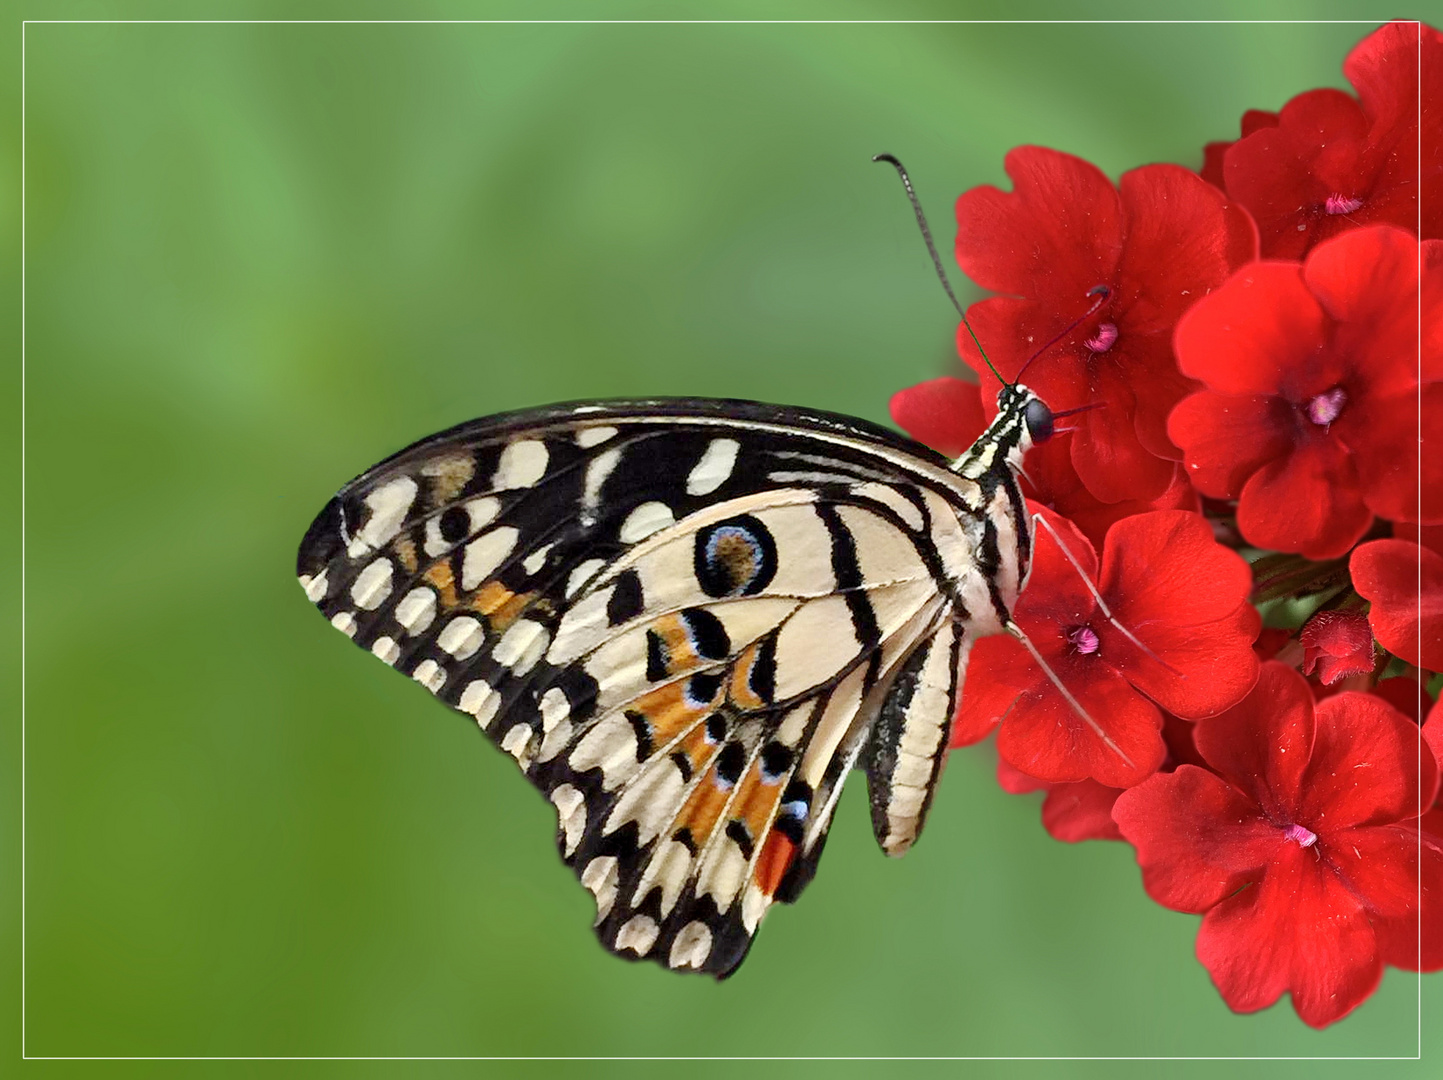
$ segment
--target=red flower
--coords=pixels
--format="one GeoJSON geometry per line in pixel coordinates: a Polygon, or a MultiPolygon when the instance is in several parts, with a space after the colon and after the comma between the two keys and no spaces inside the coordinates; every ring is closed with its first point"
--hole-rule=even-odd
{"type": "MultiPolygon", "coordinates": [[[[1224,159],[1227,150],[1237,143],[1234,140],[1207,143],[1204,148],[1204,166],[1199,172],[1202,178],[1220,189],[1225,190],[1224,167],[1224,159]]],[[[1250,109],[1244,112],[1240,125],[1241,138],[1245,138],[1264,127],[1276,127],[1279,122],[1279,115],[1274,112],[1250,109]]]]}
{"type": "MultiPolygon", "coordinates": [[[[1166,434],[1166,414],[1195,385],[1176,371],[1170,335],[1183,310],[1256,254],[1256,230],[1248,216],[1189,170],[1167,165],[1146,166],[1124,174],[1117,188],[1094,166],[1070,155],[1032,146],[1009,151],[1004,165],[1015,186],[1010,194],[989,186],[973,189],[959,198],[956,255],[961,266],[980,286],[1009,295],[983,301],[969,308],[969,319],[998,371],[1011,380],[1034,353],[1088,309],[1092,288],[1105,284],[1112,291],[1103,305],[1027,369],[1025,381],[1055,412],[1098,403],[1104,406],[1077,415],[1068,448],[1077,474],[1096,500],[1152,500],[1170,487],[1179,453],[1166,434]]],[[[965,328],[958,329],[961,355],[982,379],[984,408],[993,415],[998,381],[988,370],[965,328]]]]}
{"type": "Polygon", "coordinates": [[[952,458],[960,457],[984,431],[987,421],[979,385],[945,375],[899,391],[890,398],[889,410],[893,420],[915,439],[952,458]]]}
{"type": "MultiPolygon", "coordinates": [[[[1195,724],[1196,747],[1213,771],[1185,764],[1174,773],[1157,775],[1118,797],[1113,817],[1135,849],[1149,896],[1175,910],[1204,913],[1196,953],[1231,1009],[1244,1013],[1266,1008],[1287,990],[1301,1019],[1318,1028],[1345,1016],[1377,987],[1384,963],[1404,959],[1400,934],[1377,933],[1380,921],[1417,919],[1419,883],[1419,807],[1431,803],[1438,786],[1438,771],[1415,726],[1372,694],[1342,693],[1314,706],[1304,678],[1283,665],[1269,661],[1249,698],[1226,712],[1195,724]]],[[[1424,844],[1422,880],[1432,890],[1443,880],[1443,845],[1424,844]]]]}
{"type": "MultiPolygon", "coordinates": [[[[1122,836],[1111,816],[1112,807],[1123,789],[1103,785],[1091,779],[1067,783],[1051,783],[1028,776],[999,756],[997,764],[997,777],[1000,786],[1010,793],[1019,795],[1043,790],[1046,794],[1042,807],[1042,824],[1050,836],[1062,842],[1076,843],[1088,840],[1123,840],[1122,836]]],[[[1163,711],[1163,736],[1168,750],[1159,771],[1171,771],[1183,763],[1201,764],[1192,739],[1192,724],[1163,711]]]]}
{"type": "Polygon", "coordinates": [[[1300,639],[1304,652],[1303,674],[1317,676],[1324,685],[1330,685],[1350,675],[1370,673],[1374,666],[1374,647],[1373,634],[1366,616],[1359,612],[1321,611],[1311,617],[1301,630],[1300,639]]]}
{"type": "Polygon", "coordinates": [[[1229,146],[1210,145],[1204,175],[1251,212],[1258,223],[1264,257],[1299,258],[1320,241],[1361,225],[1390,224],[1413,230],[1419,226],[1418,185],[1421,170],[1423,186],[1422,237],[1443,237],[1443,65],[1443,35],[1431,27],[1401,22],[1388,24],[1364,39],[1345,60],[1344,71],[1360,98],[1332,89],[1313,90],[1294,97],[1277,115],[1255,112],[1244,115],[1243,138],[1229,146]],[[1418,155],[1420,34],[1423,83],[1422,162],[1418,155]]]}
{"type": "Polygon", "coordinates": [[[1215,542],[1204,519],[1183,511],[1159,511],[1123,519],[1108,530],[1099,578],[1093,549],[1070,522],[1045,513],[1121,625],[1142,643],[1142,649],[1110,622],[1046,528],[1039,527],[1032,573],[1013,615],[1053,671],[1101,728],[1100,735],[1067,702],[1018,641],[998,635],[975,644],[952,738],[953,746],[978,742],[999,725],[998,753],[1020,771],[1047,782],[1071,782],[1091,778],[1111,787],[1130,787],[1157,769],[1164,757],[1160,706],[1186,719],[1215,713],[1238,701],[1252,685],[1258,666],[1250,645],[1260,626],[1256,610],[1245,601],[1252,581],[1245,561],[1215,542]]]}
{"type": "Polygon", "coordinates": [[[1397,539],[1381,539],[1360,545],[1352,554],[1349,565],[1355,591],[1372,602],[1368,617],[1374,635],[1385,649],[1409,663],[1431,671],[1443,670],[1443,555],[1410,542],[1397,539]]]}
{"type": "MultiPolygon", "coordinates": [[[[1030,451],[1021,485],[1029,498],[1073,522],[1095,546],[1101,546],[1109,526],[1117,520],[1150,510],[1169,509],[1200,511],[1200,503],[1179,462],[1173,466],[1174,482],[1155,499],[1104,503],[1085,489],[1072,466],[1070,446],[1073,432],[1059,422],[1056,436],[1030,451]]],[[[983,390],[975,384],[951,377],[940,377],[897,392],[889,402],[893,420],[915,438],[948,455],[959,456],[982,432],[987,422],[982,403],[983,390]]]]}
{"type": "MultiPolygon", "coordinates": [[[[1208,387],[1182,401],[1172,413],[1168,430],[1183,449],[1192,484],[1207,496],[1239,499],[1236,523],[1252,545],[1321,560],[1342,555],[1365,533],[1375,514],[1392,519],[1419,520],[1416,434],[1418,430],[1418,247],[1408,233],[1381,227],[1354,231],[1317,247],[1303,264],[1263,262],[1247,267],[1199,302],[1180,320],[1176,341],[1180,368],[1208,387]]],[[[1423,521],[1443,518],[1443,454],[1425,463],[1423,521]]],[[[1424,438],[1443,439],[1443,382],[1424,389],[1424,438]]],[[[1443,317],[1443,308],[1424,312],[1429,325],[1443,317]]]]}

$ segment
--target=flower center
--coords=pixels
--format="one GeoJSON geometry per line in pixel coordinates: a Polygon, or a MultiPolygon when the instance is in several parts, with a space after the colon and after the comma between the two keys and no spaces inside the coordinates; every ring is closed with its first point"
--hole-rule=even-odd
{"type": "Polygon", "coordinates": [[[1330,194],[1325,202],[1325,213],[1332,216],[1349,214],[1359,209],[1363,204],[1362,200],[1340,194],[1330,194]]]}
{"type": "Polygon", "coordinates": [[[1307,848],[1316,843],[1318,838],[1316,834],[1301,825],[1291,824],[1284,832],[1285,838],[1298,843],[1300,847],[1307,848]]]}
{"type": "Polygon", "coordinates": [[[1084,342],[1086,348],[1095,353],[1103,353],[1109,350],[1116,341],[1119,335],[1117,325],[1105,321],[1098,326],[1096,335],[1084,342]]]}
{"type": "Polygon", "coordinates": [[[1089,655],[1097,652],[1100,645],[1100,639],[1096,633],[1091,627],[1084,624],[1073,628],[1067,632],[1066,639],[1076,652],[1083,655],[1089,655]]]}
{"type": "Polygon", "coordinates": [[[1326,427],[1337,419],[1347,401],[1346,391],[1341,387],[1334,387],[1312,398],[1307,404],[1305,410],[1309,420],[1316,425],[1326,427]]]}

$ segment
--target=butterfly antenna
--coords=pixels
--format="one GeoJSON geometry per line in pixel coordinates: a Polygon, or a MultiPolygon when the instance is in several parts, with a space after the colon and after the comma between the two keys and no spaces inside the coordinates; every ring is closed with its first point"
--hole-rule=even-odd
{"type": "Polygon", "coordinates": [[[1087,310],[1035,352],[1020,368],[1017,377],[1020,380],[1022,374],[1032,363],[1089,317],[1094,314],[1111,295],[1111,290],[1108,286],[1099,284],[1088,291],[1087,295],[1097,297],[1087,310]]]}
{"type": "Polygon", "coordinates": [[[898,158],[888,153],[881,153],[871,158],[875,162],[887,162],[895,168],[903,183],[908,198],[912,205],[920,229],[938,277],[943,287],[987,366],[1003,385],[1011,385],[1000,374],[991,362],[981,344],[951,286],[935,246],[932,235],[921,206],[907,172],[898,158]]]}

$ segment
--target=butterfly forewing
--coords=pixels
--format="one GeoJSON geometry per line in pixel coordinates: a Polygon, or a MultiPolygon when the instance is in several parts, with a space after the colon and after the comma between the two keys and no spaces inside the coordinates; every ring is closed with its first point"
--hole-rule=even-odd
{"type": "Polygon", "coordinates": [[[966,647],[994,611],[995,574],[978,574],[991,556],[986,485],[950,472],[944,459],[889,432],[848,418],[750,403],[678,400],[559,406],[476,421],[411,446],[345,486],[314,521],[300,548],[297,571],[308,595],[337,629],[477,722],[555,805],[561,854],[596,899],[600,940],[621,955],[725,976],[741,961],[770,902],[793,899],[813,874],[841,785],[854,763],[867,768],[878,840],[892,854],[905,850],[918,833],[940,767],[966,647]]]}

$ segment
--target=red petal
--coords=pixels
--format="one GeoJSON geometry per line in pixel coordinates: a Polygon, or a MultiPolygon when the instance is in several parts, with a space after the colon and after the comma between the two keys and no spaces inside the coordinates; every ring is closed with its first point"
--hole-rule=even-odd
{"type": "Polygon", "coordinates": [[[1239,703],[1255,685],[1259,670],[1258,657],[1251,647],[1259,627],[1259,616],[1251,604],[1243,603],[1228,617],[1213,623],[1190,626],[1152,625],[1144,628],[1138,636],[1153,651],[1154,657],[1145,656],[1129,643],[1122,642],[1111,628],[1099,633],[1105,649],[1113,649],[1122,656],[1113,662],[1116,669],[1134,685],[1167,710],[1190,721],[1210,716],[1239,703]]]}
{"type": "Polygon", "coordinates": [[[1348,224],[1323,213],[1326,200],[1332,194],[1354,195],[1369,182],[1358,167],[1367,125],[1358,103],[1340,90],[1322,89],[1302,93],[1285,104],[1276,127],[1261,128],[1238,142],[1225,156],[1224,175],[1228,193],[1250,211],[1258,223],[1263,254],[1271,258],[1299,258],[1313,242],[1348,224]]]}
{"type": "Polygon", "coordinates": [[[1099,725],[1114,745],[1110,748],[1039,672],[1033,689],[1019,698],[998,731],[998,752],[1015,767],[1032,776],[1055,783],[1078,781],[1091,778],[1112,787],[1129,787],[1156,771],[1165,755],[1159,710],[1119,677],[1099,665],[1075,665],[1058,673],[1065,685],[1099,725]]]}
{"type": "Polygon", "coordinates": [[[1122,835],[1111,816],[1111,809],[1122,789],[1104,786],[1091,779],[1075,783],[1054,785],[1044,800],[1042,812],[1042,822],[1048,833],[1055,839],[1063,842],[1074,843],[1090,840],[1122,840],[1122,835]]]}
{"type": "Polygon", "coordinates": [[[1366,379],[1371,393],[1388,394],[1405,390],[1416,383],[1418,327],[1417,305],[1419,250],[1417,241],[1409,232],[1385,226],[1353,230],[1317,246],[1309,254],[1303,268],[1303,280],[1331,319],[1347,325],[1336,330],[1332,351],[1352,357],[1356,369],[1366,379]]]}
{"type": "Polygon", "coordinates": [[[1373,931],[1359,904],[1331,874],[1323,873],[1313,852],[1287,843],[1259,884],[1221,902],[1204,917],[1197,941],[1197,953],[1228,1005],[1238,1012],[1252,1012],[1272,1004],[1285,988],[1291,990],[1295,1010],[1308,1025],[1321,1028],[1341,1018],[1368,997],[1377,986],[1383,972],[1373,931]]]}
{"type": "Polygon", "coordinates": [[[1365,112],[1374,124],[1416,121],[1418,105],[1418,58],[1420,47],[1420,30],[1425,43],[1429,36],[1436,39],[1439,31],[1411,22],[1390,22],[1367,36],[1355,46],[1344,61],[1344,74],[1357,91],[1365,112]]]}
{"type": "Polygon", "coordinates": [[[998,757],[996,765],[996,775],[999,786],[1006,792],[1019,795],[1048,790],[1052,785],[1027,775],[1014,767],[1003,758],[998,757]]]}
{"type": "Polygon", "coordinates": [[[1421,376],[1424,380],[1433,381],[1443,380],[1443,240],[1426,240],[1420,245],[1423,262],[1420,295],[1422,308],[1421,376]]]}
{"type": "Polygon", "coordinates": [[[1232,146],[1233,142],[1211,142],[1204,145],[1204,161],[1199,173],[1202,179],[1216,187],[1220,190],[1224,190],[1223,161],[1226,150],[1232,146]]]}
{"type": "Polygon", "coordinates": [[[1237,396],[1203,392],[1184,399],[1171,412],[1167,426],[1171,439],[1182,448],[1189,479],[1200,492],[1216,498],[1236,498],[1248,478],[1265,464],[1291,452],[1295,425],[1292,407],[1282,398],[1274,396],[1237,396]]]}
{"type": "Polygon", "coordinates": [[[972,647],[965,670],[959,707],[951,729],[950,745],[954,747],[968,745],[985,739],[1017,703],[1021,692],[1033,684],[1038,672],[1020,643],[1010,637],[995,636],[978,640],[972,647]]]}
{"type": "Polygon", "coordinates": [[[1206,520],[1201,515],[1182,511],[1155,511],[1119,521],[1109,531],[1104,548],[1099,589],[1119,619],[1126,623],[1162,622],[1182,626],[1207,624],[1231,615],[1248,595],[1253,581],[1248,564],[1235,552],[1217,543],[1206,520]]]}
{"type": "Polygon", "coordinates": [[[1281,552],[1298,552],[1308,559],[1320,561],[1341,556],[1364,534],[1374,518],[1364,502],[1350,455],[1336,442],[1314,436],[1297,445],[1292,455],[1265,464],[1244,483],[1237,512],[1238,528],[1251,545],[1281,552]]]}
{"type": "Polygon", "coordinates": [[[1443,670],[1443,555],[1403,540],[1383,539],[1360,545],[1350,557],[1350,571],[1355,589],[1372,603],[1369,618],[1375,637],[1388,651],[1413,664],[1431,671],[1443,670]]]}
{"type": "Polygon", "coordinates": [[[1414,817],[1434,800],[1439,779],[1431,754],[1423,748],[1418,727],[1376,695],[1346,691],[1318,703],[1315,710],[1315,738],[1312,754],[1303,778],[1295,821],[1320,834],[1354,826],[1387,824],[1414,817]]]}
{"type": "Polygon", "coordinates": [[[1323,859],[1334,868],[1348,888],[1374,915],[1384,918],[1407,918],[1418,908],[1418,861],[1420,834],[1412,821],[1402,825],[1348,829],[1331,832],[1318,843],[1323,859]]]}
{"type": "Polygon", "coordinates": [[[1237,395],[1280,393],[1292,371],[1316,365],[1316,356],[1324,348],[1326,319],[1323,311],[1304,283],[1300,267],[1294,263],[1262,262],[1245,266],[1209,295],[1202,298],[1181,317],[1173,340],[1180,370],[1216,392],[1237,395]]]}
{"type": "Polygon", "coordinates": [[[1296,810],[1301,797],[1301,778],[1312,751],[1314,732],[1312,697],[1305,679],[1292,669],[1276,661],[1262,663],[1256,687],[1242,703],[1214,717],[1199,720],[1194,726],[1194,741],[1202,757],[1227,780],[1250,797],[1280,826],[1297,821],[1296,810]]]}
{"type": "Polygon", "coordinates": [[[897,392],[890,400],[890,412],[893,420],[914,438],[950,457],[959,457],[981,435],[987,424],[977,384],[946,376],[921,383],[897,392]]]}
{"type": "Polygon", "coordinates": [[[1202,912],[1261,876],[1262,870],[1286,842],[1282,831],[1261,816],[1258,806],[1212,772],[1190,765],[1182,765],[1172,774],[1157,774],[1117,797],[1112,815],[1124,839],[1135,846],[1147,894],[1160,904],[1178,911],[1202,912]]]}
{"type": "Polygon", "coordinates": [[[1105,406],[1080,415],[1076,421],[1079,432],[1072,437],[1072,461],[1078,475],[1092,495],[1102,502],[1155,498],[1165,491],[1172,481],[1173,462],[1154,454],[1144,446],[1138,436],[1136,418],[1137,405],[1133,387],[1122,379],[1108,379],[1095,398],[1105,406]]]}
{"type": "Polygon", "coordinates": [[[1175,165],[1149,165],[1124,173],[1119,184],[1126,224],[1126,240],[1117,275],[1117,303],[1126,309],[1126,330],[1130,333],[1169,332],[1188,306],[1226,279],[1235,268],[1257,257],[1257,230],[1248,214],[1189,170],[1175,165]]]}
{"type": "Polygon", "coordinates": [[[1375,514],[1395,520],[1438,520],[1443,514],[1443,455],[1426,451],[1423,455],[1423,491],[1425,502],[1421,516],[1419,508],[1419,434],[1427,448],[1443,441],[1443,384],[1428,384],[1420,389],[1415,383],[1402,392],[1385,397],[1369,395],[1345,410],[1331,432],[1354,451],[1357,475],[1366,479],[1363,495],[1365,503],[1375,514]],[[1420,431],[1418,404],[1421,395],[1425,420],[1420,431]]]}
{"type": "Polygon", "coordinates": [[[1360,612],[1320,611],[1311,617],[1301,630],[1300,637],[1305,659],[1302,670],[1305,675],[1317,674],[1322,682],[1329,685],[1351,675],[1371,672],[1374,665],[1374,645],[1372,632],[1365,615],[1360,612]]]}
{"type": "Polygon", "coordinates": [[[1081,158],[1040,147],[1022,146],[1009,151],[1003,165],[1015,188],[1011,194],[990,186],[968,190],[958,199],[956,256],[963,271],[982,287],[1001,293],[1078,303],[1088,290],[1099,283],[1112,283],[1122,248],[1122,216],[1118,193],[1102,172],[1081,158]]]}
{"type": "Polygon", "coordinates": [[[1375,931],[1384,963],[1411,971],[1434,971],[1443,968],[1443,810],[1434,810],[1423,818],[1420,893],[1421,927],[1418,910],[1402,918],[1375,920],[1375,931]]]}
{"type": "MultiPolygon", "coordinates": [[[[1381,680],[1374,685],[1369,692],[1381,698],[1415,723],[1420,723],[1421,704],[1425,697],[1420,683],[1414,678],[1407,676],[1396,676],[1381,680]]],[[[1435,750],[1435,759],[1439,756],[1435,750]]]]}

